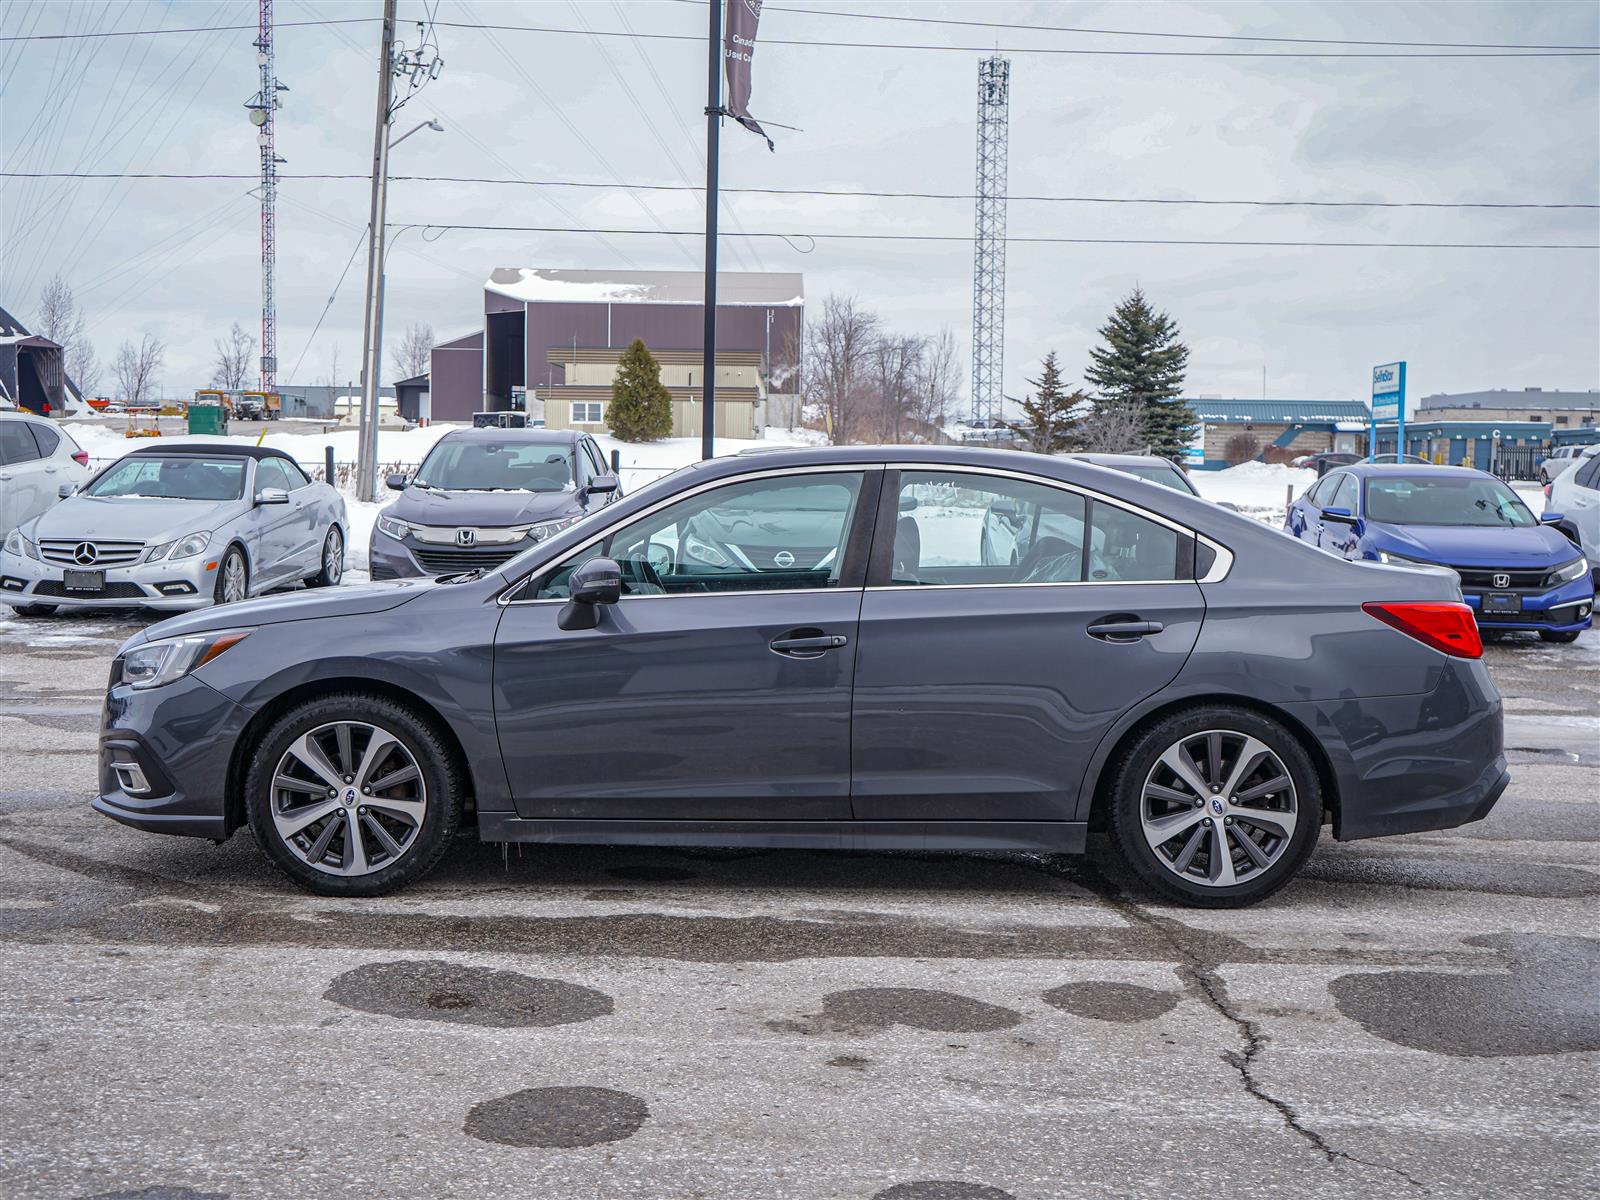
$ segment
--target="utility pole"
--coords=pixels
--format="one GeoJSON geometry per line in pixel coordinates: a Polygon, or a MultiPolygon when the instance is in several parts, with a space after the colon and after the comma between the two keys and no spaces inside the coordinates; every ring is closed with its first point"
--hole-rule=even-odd
{"type": "Polygon", "coordinates": [[[979,62],[976,189],[973,288],[973,350],[971,410],[974,423],[986,423],[1003,416],[1003,365],[1005,310],[1006,212],[1009,106],[1009,61],[996,55],[979,62]]]}
{"type": "Polygon", "coordinates": [[[273,0],[259,0],[259,31],[255,45],[260,76],[258,93],[246,104],[252,124],[257,125],[260,163],[261,290],[262,296],[260,375],[262,392],[276,391],[275,226],[276,167],[284,161],[275,152],[275,112],[280,107],[279,92],[289,90],[276,81],[273,36],[273,0]]]}
{"type": "Polygon", "coordinates": [[[388,153],[391,113],[393,54],[397,0],[384,0],[380,49],[368,236],[368,253],[362,367],[362,395],[357,477],[357,499],[375,500],[376,469],[382,330],[383,276],[388,153]]]}
{"type": "Polygon", "coordinates": [[[716,318],[717,291],[718,173],[720,120],[722,115],[720,83],[722,62],[721,0],[709,0],[707,7],[709,13],[707,117],[707,157],[703,361],[702,459],[711,459],[714,453],[716,318]]]}

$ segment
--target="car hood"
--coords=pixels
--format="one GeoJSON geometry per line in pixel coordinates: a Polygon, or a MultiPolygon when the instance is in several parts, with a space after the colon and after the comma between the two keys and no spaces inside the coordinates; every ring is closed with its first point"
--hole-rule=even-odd
{"type": "Polygon", "coordinates": [[[1571,560],[1578,551],[1569,540],[1553,527],[1544,525],[1519,528],[1408,526],[1369,522],[1380,547],[1409,557],[1447,565],[1469,567],[1544,567],[1571,560]]]}
{"type": "Polygon", "coordinates": [[[26,533],[30,540],[58,538],[97,538],[133,541],[159,541],[197,531],[210,531],[246,508],[245,501],[108,498],[77,495],[61,501],[36,518],[26,533]]]}
{"type": "Polygon", "coordinates": [[[569,489],[551,492],[506,491],[491,492],[458,491],[441,494],[411,486],[385,512],[389,517],[417,524],[435,526],[492,526],[513,525],[564,518],[584,512],[576,491],[569,489]]]}
{"type": "Polygon", "coordinates": [[[392,582],[311,590],[288,594],[278,594],[227,605],[217,606],[175,616],[152,625],[123,644],[124,649],[145,641],[222,629],[259,626],[320,618],[370,615],[391,610],[411,601],[438,585],[427,579],[411,579],[392,582]]]}

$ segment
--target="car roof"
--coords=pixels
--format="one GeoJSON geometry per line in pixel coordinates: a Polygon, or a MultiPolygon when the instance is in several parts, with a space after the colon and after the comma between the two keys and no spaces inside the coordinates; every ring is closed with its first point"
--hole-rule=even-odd
{"type": "Polygon", "coordinates": [[[1414,475],[1420,471],[1455,477],[1495,477],[1486,472],[1470,467],[1420,463],[1373,463],[1361,462],[1338,467],[1332,470],[1353,474],[1360,478],[1414,475]]]}
{"type": "Polygon", "coordinates": [[[540,428],[507,428],[492,426],[455,429],[444,435],[440,442],[453,441],[493,442],[497,443],[518,442],[530,444],[570,445],[589,435],[573,430],[551,430],[540,428]]]}
{"type": "Polygon", "coordinates": [[[1124,453],[1094,452],[1070,452],[1065,457],[1102,465],[1148,465],[1157,464],[1177,470],[1181,469],[1169,459],[1155,455],[1144,455],[1124,453]]]}
{"type": "Polygon", "coordinates": [[[271,458],[283,459],[291,463],[295,461],[291,455],[280,449],[240,444],[217,443],[209,444],[185,443],[173,445],[140,446],[123,457],[162,457],[183,456],[251,458],[258,461],[271,458]]]}

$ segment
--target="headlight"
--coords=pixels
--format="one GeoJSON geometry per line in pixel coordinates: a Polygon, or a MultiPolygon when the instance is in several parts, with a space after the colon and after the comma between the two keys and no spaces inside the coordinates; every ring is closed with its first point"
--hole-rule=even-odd
{"type": "Polygon", "coordinates": [[[575,516],[570,518],[539,523],[524,527],[520,527],[525,537],[533,542],[541,542],[547,539],[576,522],[580,518],[575,516]]]}
{"type": "Polygon", "coordinates": [[[410,533],[412,528],[408,523],[380,513],[376,521],[377,529],[388,537],[398,540],[402,540],[410,533]]]}
{"type": "Polygon", "coordinates": [[[1440,564],[1409,557],[1385,550],[1378,550],[1377,555],[1378,561],[1385,564],[1416,565],[1434,567],[1440,566],[1440,564]]]}
{"type": "Polygon", "coordinates": [[[7,536],[4,543],[5,552],[21,557],[28,556],[24,548],[24,540],[18,530],[13,530],[7,536]]]}
{"type": "Polygon", "coordinates": [[[152,641],[127,652],[123,657],[120,681],[138,689],[154,688],[176,681],[244,639],[251,631],[247,629],[235,629],[152,641]]]}
{"type": "Polygon", "coordinates": [[[686,555],[714,567],[725,568],[731,566],[728,556],[720,549],[691,534],[686,536],[684,544],[686,555]]]}
{"type": "Polygon", "coordinates": [[[180,559],[193,557],[204,552],[209,545],[210,537],[209,532],[199,531],[169,542],[156,545],[147,550],[142,562],[150,563],[166,559],[180,559]]]}
{"type": "Polygon", "coordinates": [[[1551,584],[1561,584],[1581,578],[1588,574],[1590,567],[1588,561],[1583,555],[1576,559],[1559,567],[1552,573],[1551,584]]]}

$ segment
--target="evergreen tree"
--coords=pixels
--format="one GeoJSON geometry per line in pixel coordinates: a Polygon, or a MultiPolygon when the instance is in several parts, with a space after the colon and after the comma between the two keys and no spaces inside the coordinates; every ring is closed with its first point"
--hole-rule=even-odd
{"type": "Polygon", "coordinates": [[[1029,449],[1035,452],[1049,454],[1061,452],[1071,444],[1076,420],[1072,410],[1088,399],[1081,391],[1068,392],[1062,380],[1056,354],[1052,349],[1044,358],[1040,378],[1027,381],[1037,390],[1020,401],[1025,420],[1011,425],[1012,430],[1027,439],[1029,449]]]}
{"type": "Polygon", "coordinates": [[[637,442],[658,440],[671,433],[672,423],[670,392],[660,381],[660,366],[642,340],[636,338],[621,357],[612,387],[612,397],[607,414],[607,423],[613,435],[624,441],[637,442]]]}
{"type": "Polygon", "coordinates": [[[1084,378],[1096,388],[1096,409],[1130,409],[1138,413],[1152,453],[1177,460],[1188,444],[1197,425],[1190,409],[1180,399],[1189,350],[1179,339],[1178,325],[1165,313],[1156,312],[1147,301],[1141,289],[1137,288],[1118,305],[1100,333],[1105,345],[1090,350],[1091,365],[1084,378]]]}

